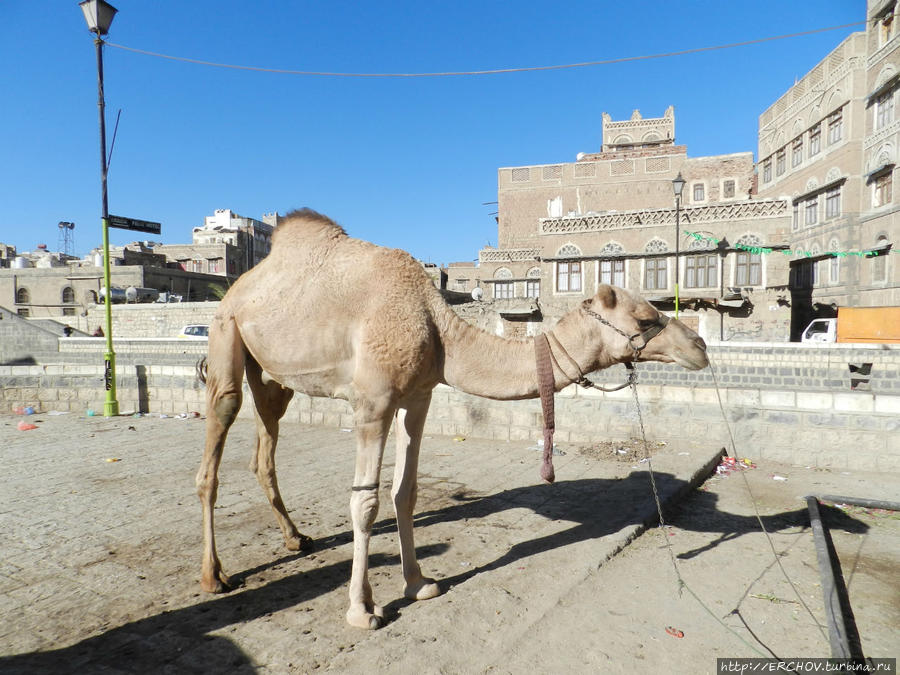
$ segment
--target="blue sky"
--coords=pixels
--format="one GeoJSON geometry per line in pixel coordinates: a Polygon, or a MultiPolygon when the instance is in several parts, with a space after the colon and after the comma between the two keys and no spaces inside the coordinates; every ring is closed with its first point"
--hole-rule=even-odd
{"type": "MultiPolygon", "coordinates": [[[[254,218],[307,205],[336,219],[354,236],[410,251],[416,258],[439,263],[476,259],[479,247],[498,241],[494,217],[498,167],[574,161],[576,153],[600,150],[602,111],[624,120],[638,107],[645,117],[661,116],[668,105],[675,105],[677,142],[687,145],[689,156],[754,151],[759,114],[857,27],[718,51],[618,64],[537,72],[431,78],[364,78],[305,76],[225,69],[167,60],[106,46],[104,60],[109,139],[119,108],[122,112],[109,174],[109,213],[163,223],[161,237],[110,229],[113,245],[148,238],[169,243],[190,243],[191,230],[220,207],[254,218]]],[[[208,0],[111,0],[119,10],[107,41],[133,48],[199,60],[276,69],[370,73],[463,71],[555,65],[661,53],[739,42],[864,21],[864,0],[795,0],[644,2],[387,2],[377,3],[208,0]]],[[[80,255],[101,243],[95,48],[76,0],[0,0],[0,85],[4,94],[0,133],[0,241],[26,252],[43,243],[57,251],[59,221],[75,222],[75,252],[80,255]]]]}

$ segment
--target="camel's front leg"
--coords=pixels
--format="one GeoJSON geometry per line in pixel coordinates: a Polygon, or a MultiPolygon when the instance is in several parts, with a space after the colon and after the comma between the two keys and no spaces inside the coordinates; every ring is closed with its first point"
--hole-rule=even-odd
{"type": "Polygon", "coordinates": [[[440,594],[440,589],[434,580],[423,576],[416,558],[412,516],[417,497],[417,473],[420,444],[431,397],[430,391],[424,399],[405,409],[398,410],[395,431],[397,443],[397,452],[392,492],[392,497],[396,513],[400,543],[401,562],[405,583],[404,595],[409,599],[420,600],[432,598],[440,594]]]}
{"type": "Polygon", "coordinates": [[[371,587],[368,578],[368,553],[371,530],[377,515],[379,503],[378,485],[384,446],[393,411],[381,407],[380,413],[356,411],[357,455],[353,486],[350,502],[350,508],[353,526],[353,563],[349,590],[350,604],[346,617],[348,622],[353,626],[370,629],[380,628],[383,624],[383,609],[374,603],[371,587]]]}

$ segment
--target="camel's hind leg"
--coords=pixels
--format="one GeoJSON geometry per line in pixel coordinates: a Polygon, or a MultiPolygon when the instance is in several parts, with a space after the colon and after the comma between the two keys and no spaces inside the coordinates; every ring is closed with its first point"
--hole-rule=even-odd
{"type": "Polygon", "coordinates": [[[300,533],[288,514],[283,502],[278,486],[274,459],[279,430],[279,421],[284,414],[293,394],[293,390],[284,387],[273,381],[263,382],[262,371],[260,367],[252,358],[248,358],[246,368],[247,379],[255,405],[257,436],[257,448],[250,465],[269,501],[283,535],[286,547],[290,550],[312,550],[313,543],[311,538],[300,533]]]}
{"type": "Polygon", "coordinates": [[[401,564],[405,582],[404,594],[408,599],[421,600],[431,598],[440,594],[440,590],[434,580],[423,576],[416,558],[414,541],[412,516],[417,496],[417,478],[420,444],[431,397],[430,391],[423,399],[397,412],[395,429],[397,448],[392,494],[397,520],[400,542],[401,564]]]}
{"type": "Polygon", "coordinates": [[[196,486],[203,510],[203,550],[201,576],[201,588],[208,592],[221,592],[230,588],[228,576],[224,573],[216,551],[214,527],[214,509],[218,485],[217,475],[228,430],[236,417],[241,406],[244,363],[244,348],[232,316],[224,319],[217,317],[210,329],[209,352],[207,364],[207,383],[206,438],[204,454],[196,478],[196,486]]]}

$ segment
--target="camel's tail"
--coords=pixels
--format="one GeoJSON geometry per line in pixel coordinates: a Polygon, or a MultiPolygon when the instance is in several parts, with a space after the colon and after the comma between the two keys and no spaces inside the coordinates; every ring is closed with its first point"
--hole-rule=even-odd
{"type": "Polygon", "coordinates": [[[195,367],[197,380],[198,379],[204,386],[207,382],[208,366],[207,357],[204,356],[199,359],[195,367]]]}

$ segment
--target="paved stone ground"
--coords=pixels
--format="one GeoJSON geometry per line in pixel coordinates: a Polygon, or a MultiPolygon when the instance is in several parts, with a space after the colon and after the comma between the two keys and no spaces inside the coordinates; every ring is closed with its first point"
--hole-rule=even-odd
{"type": "MultiPolygon", "coordinates": [[[[217,544],[225,568],[242,586],[227,595],[211,596],[199,592],[200,510],[193,483],[203,442],[203,420],[155,416],[104,418],[41,414],[30,418],[39,429],[17,431],[18,416],[0,416],[0,453],[5,471],[0,500],[0,672],[198,672],[437,672],[624,672],[668,666],[671,672],[713,672],[715,656],[756,655],[735,642],[697,606],[673,603],[670,562],[656,527],[602,568],[597,567],[633,539],[656,513],[647,474],[632,448],[563,446],[566,454],[555,459],[558,482],[552,487],[538,484],[539,453],[528,443],[435,437],[424,440],[416,523],[418,554],[424,570],[440,580],[446,594],[422,604],[404,601],[389,494],[393,449],[390,440],[383,472],[382,509],[371,547],[373,589],[392,621],[375,634],[350,628],[344,622],[352,545],[348,511],[354,444],[351,432],[292,424],[283,425],[278,461],[281,488],[295,523],[316,540],[316,552],[305,557],[285,550],[265,497],[246,468],[253,445],[253,422],[238,420],[230,434],[222,466],[217,515],[217,544]],[[667,637],[662,630],[674,615],[694,642],[667,637]]],[[[753,623],[755,614],[746,607],[752,588],[775,599],[787,597],[783,587],[754,585],[772,571],[771,553],[757,535],[740,485],[734,476],[690,496],[688,512],[673,512],[678,550],[690,582],[710,593],[723,616],[736,600],[753,623]]],[[[881,617],[866,626],[869,651],[884,657],[882,632],[895,629],[900,612],[896,589],[900,544],[897,520],[866,524],[859,514],[842,522],[858,586],[871,583],[867,601],[881,617]],[[861,537],[876,525],[883,528],[879,542],[866,544],[874,572],[868,577],[860,564],[861,537]]],[[[809,542],[798,497],[810,490],[890,499],[898,477],[793,470],[790,496],[777,494],[773,529],[788,528],[777,543],[782,556],[809,542]]],[[[654,470],[664,500],[683,493],[717,454],[700,440],[693,447],[655,448],[654,470]]],[[[799,631],[780,648],[781,656],[827,655],[827,642],[793,604],[782,619],[799,631]]],[[[808,550],[796,562],[813,612],[822,611],[815,592],[815,555],[808,550]]],[[[772,481],[771,467],[754,471],[760,494],[784,484],[772,481]]],[[[785,638],[780,629],[765,643],[777,649],[785,638]]]]}

